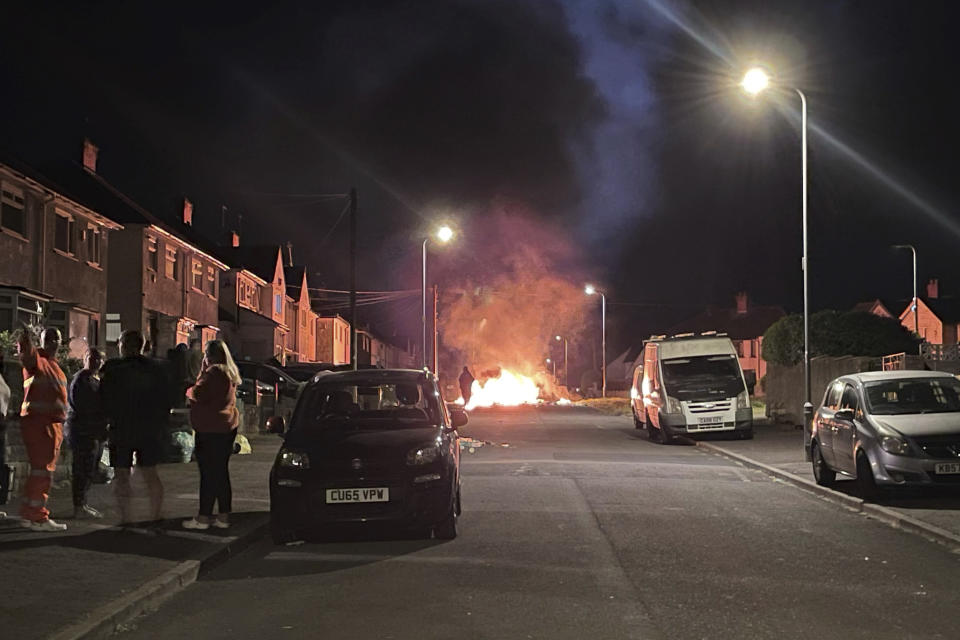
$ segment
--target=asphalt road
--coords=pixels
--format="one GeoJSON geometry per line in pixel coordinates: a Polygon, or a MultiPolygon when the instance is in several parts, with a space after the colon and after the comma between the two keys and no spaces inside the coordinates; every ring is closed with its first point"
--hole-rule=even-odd
{"type": "Polygon", "coordinates": [[[960,559],[945,548],[851,512],[691,446],[652,444],[625,419],[557,409],[475,413],[464,433],[487,443],[464,455],[463,513],[459,538],[450,542],[404,539],[382,533],[363,541],[337,541],[276,547],[265,539],[168,601],[159,612],[136,621],[122,638],[351,638],[551,638],[797,638],[811,639],[960,638],[960,559]]]}

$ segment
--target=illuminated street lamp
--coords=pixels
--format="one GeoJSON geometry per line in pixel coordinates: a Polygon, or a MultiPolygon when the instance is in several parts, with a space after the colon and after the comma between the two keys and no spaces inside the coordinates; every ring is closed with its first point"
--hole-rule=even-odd
{"type": "Polygon", "coordinates": [[[550,357],[546,358],[546,363],[549,365],[553,364],[552,365],[553,376],[555,381],[556,381],[556,363],[554,359],[548,358],[550,357]]]}
{"type": "Polygon", "coordinates": [[[562,340],[563,344],[564,352],[564,364],[563,368],[565,379],[564,386],[569,387],[569,376],[568,353],[568,343],[566,338],[556,334],[555,338],[558,342],[562,340]]]}
{"type": "MultiPolygon", "coordinates": [[[[422,359],[422,364],[425,369],[428,365],[427,360],[427,297],[426,293],[427,289],[427,245],[430,238],[428,235],[423,241],[422,248],[422,359]]],[[[434,236],[439,243],[445,244],[452,240],[455,234],[452,228],[444,224],[436,230],[434,236]]],[[[436,326],[434,326],[434,332],[436,332],[436,326]]]]}
{"type": "Polygon", "coordinates": [[[597,290],[593,285],[587,284],[584,290],[587,295],[591,295],[600,294],[602,303],[601,305],[602,317],[602,360],[601,379],[602,397],[605,397],[606,389],[606,333],[605,329],[606,307],[605,294],[597,290]]]}
{"type": "MultiPolygon", "coordinates": [[[[804,436],[805,455],[809,457],[809,442],[813,409],[811,401],[811,380],[809,346],[808,248],[807,197],[808,188],[807,167],[807,101],[804,93],[798,88],[793,89],[800,98],[801,108],[801,161],[802,183],[802,252],[804,348],[803,360],[804,364],[804,417],[805,423],[804,436]]],[[[770,75],[761,67],[753,67],[746,72],[740,84],[744,91],[755,97],[771,86],[770,75]]]]}

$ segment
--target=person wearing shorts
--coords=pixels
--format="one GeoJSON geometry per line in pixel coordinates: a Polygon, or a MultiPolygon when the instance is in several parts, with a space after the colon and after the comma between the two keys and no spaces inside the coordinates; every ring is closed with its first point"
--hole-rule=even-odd
{"type": "Polygon", "coordinates": [[[120,358],[108,362],[103,371],[100,388],[104,411],[108,416],[111,466],[116,470],[114,485],[122,522],[131,522],[131,479],[134,470],[145,479],[148,490],[151,511],[150,519],[157,522],[162,518],[163,488],[157,469],[162,453],[162,439],[168,424],[170,412],[169,384],[165,370],[160,364],[142,355],[145,342],[141,331],[129,330],[120,335],[120,358]]]}

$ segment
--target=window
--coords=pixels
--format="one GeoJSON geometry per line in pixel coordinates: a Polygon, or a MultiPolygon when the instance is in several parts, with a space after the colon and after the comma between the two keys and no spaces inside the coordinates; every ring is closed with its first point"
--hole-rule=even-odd
{"type": "Polygon", "coordinates": [[[830,387],[824,400],[824,406],[831,409],[836,410],[839,405],[840,397],[843,387],[843,383],[838,382],[830,387]]]}
{"type": "Polygon", "coordinates": [[[26,222],[23,191],[7,183],[2,183],[2,197],[0,197],[0,226],[21,236],[26,238],[26,222]]]}
{"type": "Polygon", "coordinates": [[[283,298],[281,294],[275,292],[274,297],[274,309],[276,314],[283,314],[283,298]]]}
{"type": "Polygon", "coordinates": [[[859,406],[856,390],[850,385],[846,385],[843,391],[840,403],[840,409],[849,409],[856,413],[859,406]]]}
{"type": "Polygon", "coordinates": [[[215,297],[216,293],[216,277],[215,268],[212,266],[207,266],[207,276],[206,280],[207,288],[207,294],[215,297]]]}
{"type": "Polygon", "coordinates": [[[192,287],[198,291],[202,291],[203,281],[203,264],[198,260],[193,260],[192,265],[192,287]]]}
{"type": "Polygon", "coordinates": [[[58,211],[55,217],[54,240],[54,248],[61,252],[70,255],[75,254],[74,227],[75,223],[72,217],[68,214],[58,211]]]}
{"type": "Polygon", "coordinates": [[[157,239],[151,236],[147,236],[147,248],[148,252],[147,261],[147,269],[155,272],[158,271],[158,254],[157,239]]]}
{"type": "Polygon", "coordinates": [[[120,314],[116,313],[106,313],[106,342],[114,342],[118,341],[121,334],[121,327],[120,314]]]}
{"type": "Polygon", "coordinates": [[[100,265],[101,261],[101,232],[99,228],[92,225],[88,225],[85,236],[86,246],[86,254],[88,262],[95,265],[100,265]]]}
{"type": "Polygon", "coordinates": [[[178,251],[175,246],[165,246],[165,275],[168,279],[175,280],[179,280],[179,272],[178,251]]]}

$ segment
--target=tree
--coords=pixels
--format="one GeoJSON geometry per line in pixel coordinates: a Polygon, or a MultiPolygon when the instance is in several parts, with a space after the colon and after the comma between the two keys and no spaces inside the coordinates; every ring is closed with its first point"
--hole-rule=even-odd
{"type": "MultiPolygon", "coordinates": [[[[878,357],[895,353],[916,351],[918,340],[895,319],[881,317],[867,312],[858,311],[840,312],[833,310],[824,310],[810,316],[810,356],[861,356],[878,357]]],[[[803,361],[803,317],[797,313],[781,318],[764,333],[763,356],[768,362],[784,365],[793,365],[803,361]]]]}

